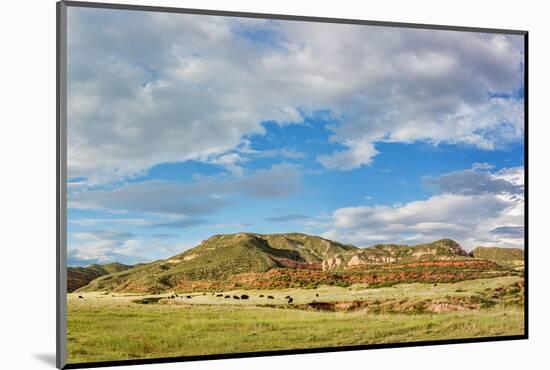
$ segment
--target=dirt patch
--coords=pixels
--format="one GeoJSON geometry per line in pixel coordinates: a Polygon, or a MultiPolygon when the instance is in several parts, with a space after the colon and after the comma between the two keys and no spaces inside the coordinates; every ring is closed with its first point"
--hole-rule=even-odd
{"type": "Polygon", "coordinates": [[[160,300],[164,298],[165,297],[149,297],[148,298],[138,299],[136,300],[132,300],[133,303],[142,304],[155,304],[159,303],[160,300]]]}
{"type": "Polygon", "coordinates": [[[338,312],[349,312],[359,310],[367,307],[368,303],[364,301],[356,301],[346,301],[324,302],[311,302],[306,304],[294,305],[293,307],[298,309],[307,310],[323,311],[338,312]]]}
{"type": "Polygon", "coordinates": [[[462,311],[467,309],[464,306],[455,304],[447,303],[433,303],[428,306],[426,310],[437,313],[445,312],[458,311],[462,311]]]}

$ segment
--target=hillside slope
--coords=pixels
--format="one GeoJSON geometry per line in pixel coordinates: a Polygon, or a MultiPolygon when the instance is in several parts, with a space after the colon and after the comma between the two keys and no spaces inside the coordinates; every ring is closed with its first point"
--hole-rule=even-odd
{"type": "MultiPolygon", "coordinates": [[[[370,247],[362,249],[351,255],[346,260],[342,260],[339,265],[343,265],[347,268],[357,268],[358,266],[382,264],[393,263],[399,263],[440,260],[451,260],[469,258],[468,254],[459,244],[452,240],[448,239],[443,239],[434,242],[410,246],[406,245],[386,244],[380,244],[370,247]]],[[[338,263],[333,263],[333,265],[338,265],[338,263]]]]}
{"type": "Polygon", "coordinates": [[[524,263],[524,250],[519,248],[511,248],[491,247],[487,247],[479,246],[472,251],[471,254],[474,258],[480,258],[490,260],[505,266],[512,267],[519,270],[523,269],[524,263]]]}
{"type": "Polygon", "coordinates": [[[173,288],[183,281],[218,281],[237,274],[254,272],[261,273],[277,268],[320,269],[323,259],[329,258],[337,254],[358,250],[358,248],[332,241],[316,236],[294,233],[269,235],[246,233],[212,236],[196,247],[167,259],[138,266],[130,270],[101,277],[95,280],[82,290],[117,290],[140,291],[161,291],[173,288]]]}
{"type": "Polygon", "coordinates": [[[454,241],[445,239],[430,243],[413,246],[386,244],[363,249],[329,240],[321,237],[295,233],[281,234],[268,234],[239,233],[213,236],[191,249],[167,259],[139,265],[127,270],[98,277],[80,290],[85,291],[120,291],[156,293],[165,291],[214,290],[221,288],[244,287],[273,287],[296,286],[312,287],[324,284],[348,285],[354,282],[385,283],[398,280],[409,281],[452,281],[463,278],[474,278],[505,269],[492,262],[471,257],[454,241]]]}
{"type": "Polygon", "coordinates": [[[130,269],[132,266],[122,264],[116,262],[112,263],[102,265],[95,264],[85,267],[67,267],[67,291],[72,292],[90,283],[90,282],[98,277],[130,269]]]}

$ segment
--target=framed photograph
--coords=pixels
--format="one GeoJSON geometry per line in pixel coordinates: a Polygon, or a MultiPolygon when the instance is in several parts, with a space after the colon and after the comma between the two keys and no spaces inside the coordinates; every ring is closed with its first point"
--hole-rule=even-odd
{"type": "Polygon", "coordinates": [[[58,244],[57,249],[57,367],[74,368],[504,340],[527,339],[527,205],[527,78],[528,40],[526,31],[110,4],[64,1],[57,3],[58,244]]]}

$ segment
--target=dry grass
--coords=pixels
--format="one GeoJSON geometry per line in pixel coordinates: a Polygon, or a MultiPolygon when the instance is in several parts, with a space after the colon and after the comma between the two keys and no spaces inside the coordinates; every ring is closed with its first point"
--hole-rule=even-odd
{"type": "MultiPolygon", "coordinates": [[[[246,291],[251,298],[244,301],[197,294],[191,299],[185,298],[170,300],[181,304],[135,304],[135,295],[121,295],[113,297],[102,293],[81,293],[85,299],[80,299],[74,294],[69,295],[68,332],[69,363],[162,357],[340,346],[381,343],[398,343],[415,341],[523,334],[523,306],[498,299],[491,308],[440,313],[374,313],[368,309],[349,313],[335,312],[321,312],[262,307],[255,305],[269,303],[285,305],[284,296],[291,295],[298,304],[316,299],[322,301],[357,300],[394,300],[439,299],[472,295],[481,295],[503,286],[508,286],[521,279],[512,276],[492,279],[483,279],[450,284],[403,284],[387,288],[367,289],[359,284],[350,288],[324,287],[314,290],[246,291]],[[266,301],[260,294],[276,296],[275,300],[266,301]]],[[[244,292],[223,292],[232,295],[244,292]]]]}

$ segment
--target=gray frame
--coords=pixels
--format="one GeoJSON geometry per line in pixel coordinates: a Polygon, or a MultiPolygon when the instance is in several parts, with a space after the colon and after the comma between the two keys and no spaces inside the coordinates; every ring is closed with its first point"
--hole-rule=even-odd
{"type": "Polygon", "coordinates": [[[56,304],[56,323],[57,327],[56,340],[56,366],[61,369],[66,365],[67,353],[67,230],[67,219],[66,215],[67,207],[67,133],[67,81],[66,77],[67,69],[67,5],[59,1],[56,5],[57,21],[57,61],[56,65],[57,79],[56,108],[57,128],[57,151],[56,155],[57,169],[56,177],[57,181],[56,191],[57,203],[57,211],[56,224],[57,232],[56,285],[57,291],[56,304]]]}
{"type": "Polygon", "coordinates": [[[188,361],[296,354],[331,352],[385,348],[395,348],[436,345],[528,339],[529,325],[528,315],[529,311],[528,298],[529,263],[528,252],[529,247],[528,206],[528,136],[528,31],[520,30],[469,27],[348,19],[228,11],[120,4],[73,1],[62,1],[56,3],[57,26],[56,103],[57,138],[56,153],[57,180],[56,193],[57,204],[56,225],[57,237],[56,260],[56,367],[60,369],[162,363],[188,361]],[[525,204],[524,221],[525,233],[524,238],[525,274],[524,335],[454,339],[397,343],[320,348],[270,351],[247,353],[217,354],[210,355],[111,361],[89,363],[67,364],[67,170],[67,7],[94,8],[188,14],[251,18],[258,18],[325,23],[333,23],[421,29],[507,34],[524,36],[524,62],[524,162],[525,204]]]}

